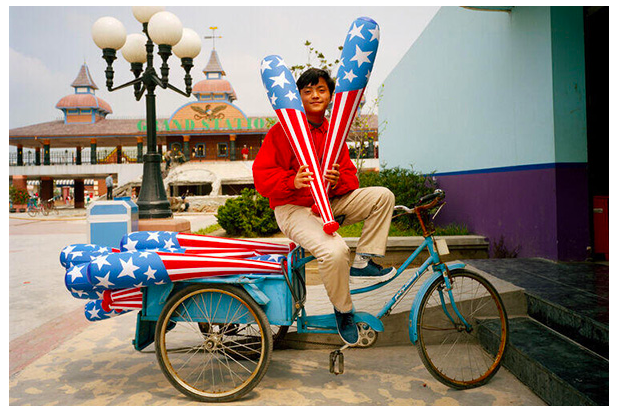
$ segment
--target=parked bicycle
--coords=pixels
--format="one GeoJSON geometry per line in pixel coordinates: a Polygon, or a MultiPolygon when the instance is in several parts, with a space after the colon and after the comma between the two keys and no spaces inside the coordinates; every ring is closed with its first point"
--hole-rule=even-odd
{"type": "MultiPolygon", "coordinates": [[[[298,333],[338,333],[334,315],[308,315],[304,306],[306,294],[305,265],[314,259],[298,246],[282,260],[283,274],[220,276],[146,287],[143,295],[142,310],[138,313],[134,346],[140,351],[154,341],[157,359],[164,374],[174,387],[186,395],[200,401],[219,402],[236,400],[253,390],[265,374],[270,361],[274,339],[281,339],[295,321],[298,333]]],[[[355,312],[355,319],[359,328],[360,342],[357,347],[370,347],[384,329],[382,321],[424,275],[427,279],[418,290],[410,311],[408,327],[411,342],[417,346],[420,358],[430,373],[443,384],[458,389],[473,388],[487,383],[499,369],[505,353],[509,331],[507,315],[504,305],[496,289],[482,276],[465,268],[465,263],[443,263],[440,255],[448,253],[446,241],[433,238],[435,230],[430,218],[430,210],[434,210],[444,198],[444,192],[439,190],[420,199],[413,208],[396,205],[395,210],[415,215],[421,224],[424,240],[398,269],[395,277],[384,282],[352,290],[352,294],[368,293],[384,286],[402,274],[424,249],[430,255],[422,264],[397,291],[376,315],[365,312],[355,312]]],[[[348,349],[346,345],[330,354],[330,371],[336,374],[343,373],[343,350],[348,349]]]]}
{"type": "Polygon", "coordinates": [[[58,215],[59,213],[55,203],[55,197],[52,198],[43,203],[45,208],[49,214],[54,213],[52,214],[58,215]]]}
{"type": "Polygon", "coordinates": [[[49,210],[45,207],[44,203],[40,202],[40,199],[37,197],[32,197],[28,200],[27,207],[27,212],[29,216],[34,217],[39,213],[45,216],[49,215],[49,210]]]}

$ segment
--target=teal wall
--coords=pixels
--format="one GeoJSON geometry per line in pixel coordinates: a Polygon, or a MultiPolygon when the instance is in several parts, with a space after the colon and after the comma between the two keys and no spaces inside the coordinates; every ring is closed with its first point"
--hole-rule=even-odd
{"type": "Polygon", "coordinates": [[[386,129],[380,137],[380,159],[388,167],[413,165],[414,169],[423,172],[452,172],[562,162],[586,162],[585,97],[583,47],[583,21],[581,7],[515,7],[512,12],[475,11],[458,7],[443,7],[385,81],[383,99],[379,112],[380,121],[386,121],[386,129]]]}
{"type": "Polygon", "coordinates": [[[380,162],[388,167],[411,167],[422,173],[435,173],[439,187],[447,193],[447,205],[438,217],[438,224],[456,223],[465,224],[472,233],[487,236],[491,245],[503,238],[508,250],[519,250],[519,257],[539,256],[557,260],[583,260],[590,244],[588,190],[584,31],[583,7],[514,7],[511,12],[478,11],[457,7],[443,7],[385,80],[379,120],[387,124],[380,138],[380,162]]]}

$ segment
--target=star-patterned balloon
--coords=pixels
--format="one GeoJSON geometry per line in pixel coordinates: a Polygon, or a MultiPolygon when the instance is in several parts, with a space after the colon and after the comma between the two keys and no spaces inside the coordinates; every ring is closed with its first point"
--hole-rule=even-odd
{"type": "Polygon", "coordinates": [[[116,309],[105,310],[102,305],[103,303],[101,299],[96,299],[98,300],[93,300],[86,303],[84,308],[86,319],[93,322],[111,318],[129,312],[128,310],[116,309]]]}
{"type": "MultiPolygon", "coordinates": [[[[263,84],[267,92],[268,98],[276,114],[297,159],[300,164],[308,166],[307,170],[315,176],[322,176],[322,172],[316,156],[316,151],[298,89],[294,79],[283,59],[277,55],[270,55],[263,59],[260,67],[263,84]]],[[[330,235],[335,232],[339,226],[334,220],[333,214],[329,200],[327,196],[323,179],[313,179],[310,183],[310,192],[324,223],[323,230],[330,235]]]]}
{"type": "Polygon", "coordinates": [[[120,250],[125,251],[149,249],[181,249],[180,253],[202,254],[221,253],[231,250],[237,251],[254,251],[260,254],[279,253],[288,253],[295,248],[294,244],[285,245],[267,242],[248,240],[233,239],[213,236],[164,231],[141,231],[127,234],[121,239],[120,250]]]}
{"type": "Polygon", "coordinates": [[[281,273],[280,264],[261,260],[257,261],[253,258],[247,259],[190,255],[184,254],[159,252],[144,250],[131,251],[115,253],[97,257],[87,267],[87,279],[92,285],[94,289],[119,289],[157,285],[184,280],[214,276],[256,273],[281,273]]]}
{"type": "MultiPolygon", "coordinates": [[[[369,17],[360,17],[353,21],[346,35],[340,59],[341,63],[338,69],[336,87],[334,91],[332,111],[321,165],[324,172],[331,169],[333,164],[340,162],[341,151],[345,142],[373,68],[379,43],[380,32],[378,24],[369,17]]],[[[331,185],[325,181],[327,194],[331,185]]]]}
{"type": "Polygon", "coordinates": [[[113,248],[106,247],[94,244],[72,244],[62,249],[60,255],[60,262],[62,266],[66,268],[83,263],[90,262],[92,258],[100,255],[112,253],[113,248]]]}

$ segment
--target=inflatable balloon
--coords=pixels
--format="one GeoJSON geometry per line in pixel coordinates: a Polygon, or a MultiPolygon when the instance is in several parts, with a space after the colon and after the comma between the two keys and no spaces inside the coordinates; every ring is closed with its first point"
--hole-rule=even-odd
{"type": "Polygon", "coordinates": [[[295,248],[295,244],[284,245],[273,243],[251,240],[232,239],[213,236],[164,231],[141,231],[127,234],[121,239],[120,250],[125,251],[149,249],[184,249],[183,253],[198,253],[203,254],[224,252],[230,249],[237,251],[254,251],[260,254],[265,254],[288,253],[295,248]]]}
{"type": "Polygon", "coordinates": [[[331,234],[335,232],[339,226],[334,220],[332,209],[326,193],[323,179],[316,178],[323,175],[317,160],[316,151],[310,131],[306,116],[294,78],[281,57],[277,55],[270,55],[263,59],[261,65],[261,72],[262,80],[267,92],[268,98],[281,124],[299,163],[308,166],[308,170],[316,177],[310,183],[310,191],[324,224],[323,229],[326,233],[331,234]]]}

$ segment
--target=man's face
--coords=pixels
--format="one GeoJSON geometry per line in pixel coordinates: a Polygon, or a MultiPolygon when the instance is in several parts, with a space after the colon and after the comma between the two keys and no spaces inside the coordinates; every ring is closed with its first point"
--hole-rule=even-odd
{"type": "Polygon", "coordinates": [[[316,85],[306,85],[300,92],[302,102],[305,110],[308,116],[315,115],[323,116],[331,100],[331,95],[326,81],[321,77],[316,85]]]}

